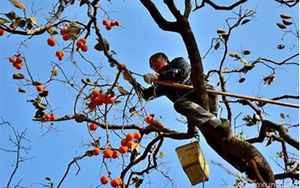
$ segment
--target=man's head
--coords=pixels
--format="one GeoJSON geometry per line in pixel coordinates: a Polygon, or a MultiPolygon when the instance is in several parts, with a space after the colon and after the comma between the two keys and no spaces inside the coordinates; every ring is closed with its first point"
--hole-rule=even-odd
{"type": "Polygon", "coordinates": [[[153,54],[150,58],[149,60],[150,66],[155,72],[159,72],[161,70],[166,66],[168,65],[168,58],[164,53],[160,52],[153,54]]]}

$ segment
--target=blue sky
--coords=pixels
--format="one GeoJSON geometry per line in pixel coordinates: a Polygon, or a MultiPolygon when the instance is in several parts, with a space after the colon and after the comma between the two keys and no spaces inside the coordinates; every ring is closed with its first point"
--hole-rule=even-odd
{"type": "MultiPolygon", "coordinates": [[[[63,174],[67,164],[73,157],[80,155],[89,148],[84,145],[90,142],[90,138],[85,124],[78,124],[73,121],[60,123],[42,125],[31,120],[35,109],[26,101],[36,95],[34,89],[29,87],[27,94],[21,94],[15,91],[22,84],[10,79],[15,71],[8,62],[7,58],[15,53],[17,45],[26,38],[17,36],[0,37],[0,69],[1,73],[0,82],[2,87],[0,95],[0,116],[19,129],[27,129],[27,136],[31,142],[24,142],[32,148],[27,156],[32,158],[23,164],[15,177],[15,181],[22,178],[22,184],[31,187],[42,187],[39,185],[47,175],[57,182],[63,174]]],[[[117,52],[116,58],[130,69],[143,74],[151,71],[148,66],[148,59],[150,55],[158,51],[163,51],[171,58],[181,56],[188,58],[183,42],[178,34],[161,31],[154,22],[145,9],[138,1],[105,2],[101,3],[111,18],[121,21],[121,27],[108,32],[103,29],[103,35],[110,42],[111,48],[117,52]]],[[[248,60],[253,60],[260,56],[279,60],[298,51],[298,45],[295,37],[289,36],[285,38],[287,48],[281,51],[276,50],[276,46],[280,41],[282,34],[277,28],[276,23],[280,21],[279,13],[287,13],[294,18],[294,22],[298,24],[298,8],[289,9],[271,1],[263,1],[253,0],[242,7],[256,10],[256,15],[251,22],[236,30],[229,44],[230,51],[240,51],[246,48],[252,50],[248,60]]],[[[252,72],[246,75],[246,83],[238,85],[239,75],[233,75],[228,78],[228,90],[237,93],[270,98],[284,94],[298,95],[298,66],[286,66],[277,70],[276,78],[273,84],[266,87],[261,80],[271,72],[260,65],[252,72]]],[[[34,77],[44,81],[49,77],[51,67],[53,62],[60,63],[69,76],[74,74],[80,75],[77,68],[70,62],[66,53],[66,60],[62,62],[57,62],[54,56],[55,50],[62,48],[64,43],[60,42],[57,48],[51,48],[46,45],[48,34],[35,37],[26,42],[26,46],[21,48],[27,59],[34,77]]],[[[217,37],[216,28],[225,28],[225,18],[233,16],[233,12],[214,11],[208,6],[192,14],[190,20],[202,56],[209,47],[211,39],[217,37]]],[[[80,173],[75,177],[75,167],[65,181],[63,187],[96,187],[99,183],[98,179],[105,172],[101,167],[101,157],[85,159],[79,162],[81,169],[80,173]]],[[[160,162],[163,170],[168,172],[169,176],[173,178],[176,187],[190,187],[188,180],[180,166],[174,148],[191,141],[182,141],[166,140],[162,148],[165,156],[160,162]]],[[[60,83],[56,83],[48,87],[50,94],[49,99],[56,114],[61,115],[72,113],[75,95],[74,90],[60,83]]],[[[181,116],[175,112],[171,103],[165,96],[161,98],[145,103],[147,110],[156,114],[168,128],[184,131],[186,126],[175,120],[181,116]]],[[[235,180],[222,169],[210,163],[210,179],[204,186],[209,187],[216,187],[226,184],[231,188],[235,180]]],[[[269,120],[280,121],[280,113],[290,114],[290,123],[298,122],[298,110],[269,105],[265,108],[269,120]]],[[[1,169],[7,169],[0,171],[0,182],[7,182],[8,176],[12,169],[13,157],[12,153],[5,153],[0,151],[2,159],[0,163],[1,169]]],[[[92,51],[86,56],[97,65],[104,66],[103,70],[105,75],[108,79],[113,79],[114,70],[107,65],[107,60],[98,52],[92,51]]],[[[234,169],[212,150],[201,135],[201,146],[207,160],[220,162],[227,168],[236,173],[234,169]]],[[[143,187],[170,187],[170,183],[157,172],[147,176],[143,187]]],[[[274,155],[279,149],[278,145],[270,147],[266,149],[262,143],[256,145],[272,165],[275,172],[280,172],[280,168],[274,163],[274,155]]],[[[206,71],[216,67],[221,57],[222,50],[211,52],[204,60],[204,66],[206,71]]],[[[43,23],[51,3],[42,1],[34,4],[34,8],[38,9],[39,21],[43,23]]],[[[70,18],[83,20],[87,19],[78,8],[70,8],[67,14],[70,18]]],[[[0,146],[8,146],[8,129],[1,126],[0,137],[0,146]]],[[[249,108],[238,105],[234,105],[233,111],[236,116],[240,112],[245,115],[251,112],[249,108]]],[[[77,55],[75,59],[79,67],[86,72],[90,71],[90,67],[77,55]]],[[[117,176],[122,160],[109,163],[113,172],[113,176],[117,176]]],[[[243,131],[250,137],[257,134],[257,127],[251,128],[243,127],[243,131]]],[[[8,1],[1,3],[0,12],[7,12],[13,8],[8,1]]],[[[159,8],[168,19],[173,19],[162,2],[158,2],[159,8]]],[[[231,61],[229,57],[226,62],[226,66],[239,66],[239,63],[231,61]]],[[[298,138],[298,128],[294,128],[289,132],[294,138],[298,138]]],[[[92,50],[94,35],[88,41],[92,50]]],[[[97,135],[104,137],[104,131],[98,130],[97,135]]],[[[237,121],[238,125],[242,124],[241,117],[237,121]]],[[[216,86],[216,80],[212,78],[212,84],[216,86]]],[[[28,5],[33,1],[23,1],[28,5]]],[[[121,82],[127,87],[126,82],[121,82]]],[[[221,116],[227,116],[222,112],[221,116]]],[[[142,119],[137,120],[140,124],[142,119]]],[[[235,131],[240,132],[241,128],[235,131]]],[[[292,152],[297,153],[292,148],[292,152]]]]}

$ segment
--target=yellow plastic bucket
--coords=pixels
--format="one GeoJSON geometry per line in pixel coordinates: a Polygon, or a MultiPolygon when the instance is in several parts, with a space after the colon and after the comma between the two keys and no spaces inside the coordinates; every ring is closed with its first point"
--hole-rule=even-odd
{"type": "Polygon", "coordinates": [[[188,177],[192,185],[195,185],[202,182],[208,181],[209,171],[209,167],[207,162],[204,157],[203,153],[201,150],[199,143],[196,141],[191,143],[180,146],[176,148],[177,155],[181,164],[182,168],[183,168],[185,173],[188,177]]]}

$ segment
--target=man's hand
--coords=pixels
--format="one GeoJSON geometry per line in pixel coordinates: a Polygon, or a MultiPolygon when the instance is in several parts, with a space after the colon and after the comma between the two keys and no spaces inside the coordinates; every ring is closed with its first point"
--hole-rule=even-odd
{"type": "Polygon", "coordinates": [[[151,84],[155,81],[158,80],[158,75],[157,74],[147,73],[149,74],[145,74],[143,77],[145,82],[149,84],[151,84]]]}

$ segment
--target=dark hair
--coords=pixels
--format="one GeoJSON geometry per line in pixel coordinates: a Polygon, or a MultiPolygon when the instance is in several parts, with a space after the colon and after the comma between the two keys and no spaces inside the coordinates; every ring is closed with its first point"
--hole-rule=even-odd
{"type": "Polygon", "coordinates": [[[168,58],[165,53],[161,52],[158,52],[154,54],[149,58],[149,64],[151,64],[151,61],[155,59],[157,59],[161,57],[163,58],[168,62],[169,61],[168,58]]]}

